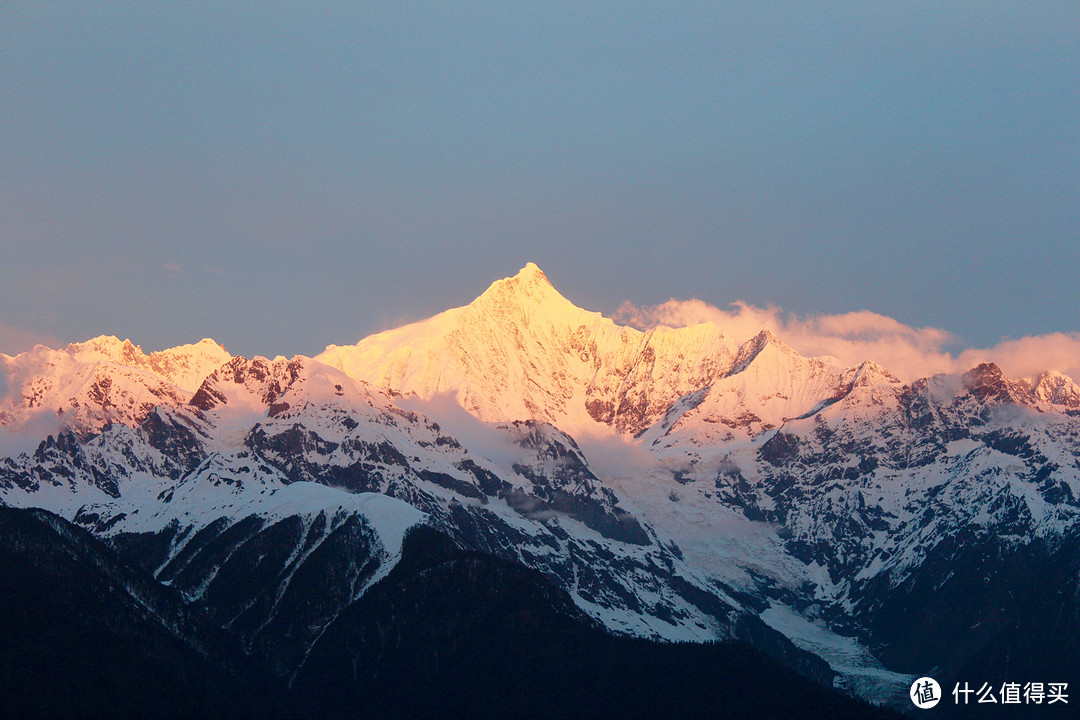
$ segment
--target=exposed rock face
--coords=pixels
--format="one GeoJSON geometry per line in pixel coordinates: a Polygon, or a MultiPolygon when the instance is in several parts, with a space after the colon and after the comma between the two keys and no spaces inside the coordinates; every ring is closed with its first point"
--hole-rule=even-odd
{"type": "Polygon", "coordinates": [[[732,368],[738,347],[713,324],[680,330],[661,328],[647,332],[615,325],[611,320],[576,307],[559,294],[538,268],[530,263],[517,276],[496,282],[470,305],[448,311],[422,322],[366,338],[354,347],[331,346],[315,359],[399,393],[410,392],[428,399],[444,393],[455,397],[464,408],[483,420],[498,422],[528,419],[544,420],[572,432],[600,422],[633,436],[655,423],[679,397],[699,389],[732,368]]]}
{"type": "Polygon", "coordinates": [[[992,364],[905,384],[871,361],[852,368],[802,356],[766,330],[740,345],[712,325],[641,332],[572,306],[532,264],[512,278],[496,282],[471,305],[310,358],[222,358],[206,340],[182,353],[150,354],[114,339],[2,358],[18,390],[4,405],[5,438],[26,437],[26,448],[0,459],[0,498],[8,505],[48,508],[112,543],[125,557],[180,591],[287,678],[329,625],[397,565],[405,532],[420,524],[437,530],[462,549],[480,551],[539,572],[588,616],[615,632],[676,640],[744,639],[818,678],[835,673],[841,685],[874,699],[906,698],[907,673],[1000,671],[987,654],[992,648],[1025,649],[1024,668],[1041,669],[1060,656],[1024,644],[1033,622],[1044,621],[1071,644],[1078,628],[1068,599],[1080,592],[1076,573],[1055,573],[1060,591],[995,593],[994,588],[1033,585],[1030,568],[1074,567],[1080,560],[1080,388],[1060,373],[1013,380],[992,364]],[[937,620],[902,633],[913,605],[932,609],[937,620]],[[984,598],[950,621],[948,611],[967,593],[984,598]],[[446,395],[474,416],[446,411],[446,395]]]}
{"type": "Polygon", "coordinates": [[[41,346],[14,357],[0,355],[0,371],[6,372],[12,393],[0,407],[1,425],[20,427],[47,419],[84,437],[96,433],[110,423],[136,425],[159,405],[176,407],[186,402],[209,374],[232,357],[220,346],[209,339],[147,355],[137,346],[110,336],[102,336],[86,342],[73,344],[60,351],[41,346]]]}

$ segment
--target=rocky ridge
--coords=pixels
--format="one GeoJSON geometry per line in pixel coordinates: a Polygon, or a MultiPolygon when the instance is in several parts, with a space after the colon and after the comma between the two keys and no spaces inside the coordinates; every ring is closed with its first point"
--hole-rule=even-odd
{"type": "MultiPolygon", "coordinates": [[[[573,306],[530,264],[515,277],[497,281],[470,305],[309,358],[234,358],[210,341],[150,355],[114,338],[2,358],[13,393],[4,403],[2,434],[27,446],[0,459],[0,497],[6,505],[46,508],[94,532],[147,571],[209,608],[216,621],[268,655],[285,678],[296,672],[322,631],[395,566],[407,528],[422,524],[443,532],[461,547],[486,552],[542,572],[586,613],[615,632],[670,639],[742,638],[810,675],[874,699],[906,698],[906,678],[936,668],[943,678],[979,669],[980,648],[1018,647],[1026,599],[1017,593],[997,598],[994,588],[1017,584],[1021,567],[1070,565],[1080,559],[1080,388],[1060,372],[1013,380],[992,364],[905,384],[871,361],[848,369],[829,359],[803,357],[767,331],[738,344],[713,325],[638,331],[573,306]],[[944,620],[925,632],[910,632],[912,606],[935,610],[944,620]],[[995,607],[945,605],[948,598],[995,596],[995,607]],[[963,572],[991,546],[997,561],[963,572]],[[470,414],[447,412],[447,398],[470,414]]],[[[1052,658],[1028,651],[1008,671],[1038,673],[1052,658]]],[[[1057,621],[1055,637],[1075,643],[1077,623],[1057,621]]],[[[1066,575],[1063,601],[1080,583],[1066,575]]]]}

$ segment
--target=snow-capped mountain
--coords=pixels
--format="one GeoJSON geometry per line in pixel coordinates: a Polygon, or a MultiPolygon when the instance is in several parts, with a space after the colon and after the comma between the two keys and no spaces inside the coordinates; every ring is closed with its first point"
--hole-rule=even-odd
{"type": "Polygon", "coordinates": [[[104,337],[56,351],[41,347],[3,361],[12,391],[1,408],[0,500],[9,506],[43,508],[86,528],[196,604],[287,680],[296,676],[326,630],[396,566],[411,528],[433,527],[462,549],[480,551],[540,572],[583,612],[614,632],[674,640],[741,639],[811,676],[876,700],[905,699],[911,675],[935,671],[944,680],[983,670],[1037,676],[1080,647],[1080,575],[1066,570],[1080,563],[1080,387],[1059,372],[1012,380],[991,364],[905,384],[872,361],[846,368],[829,358],[805,358],[766,330],[739,344],[714,325],[638,331],[574,306],[530,263],[517,276],[496,282],[469,305],[308,358],[233,358],[212,340],[148,355],[128,342],[104,337]],[[1045,589],[1024,574],[1042,566],[1058,583],[1045,589]],[[1042,632],[1052,641],[1031,645],[1023,637],[1042,632]]]}
{"type": "Polygon", "coordinates": [[[52,424],[84,434],[96,432],[109,423],[136,424],[159,405],[177,406],[187,401],[207,375],[232,357],[220,345],[206,338],[198,343],[146,354],[128,340],[121,341],[111,336],[100,336],[86,342],[72,344],[61,350],[53,350],[40,345],[30,351],[14,357],[0,354],[0,370],[6,374],[10,394],[0,406],[0,425],[52,424]]]}
{"type": "Polygon", "coordinates": [[[470,305],[448,311],[424,321],[368,337],[352,347],[330,346],[314,359],[340,369],[352,377],[369,381],[396,393],[413,393],[427,400],[447,394],[480,420],[495,422],[529,419],[551,422],[568,431],[608,426],[633,435],[653,425],[679,397],[705,386],[735,365],[739,348],[712,324],[683,329],[659,328],[648,333],[620,326],[596,313],[581,310],[557,292],[540,269],[530,262],[514,277],[496,281],[470,305]]]}

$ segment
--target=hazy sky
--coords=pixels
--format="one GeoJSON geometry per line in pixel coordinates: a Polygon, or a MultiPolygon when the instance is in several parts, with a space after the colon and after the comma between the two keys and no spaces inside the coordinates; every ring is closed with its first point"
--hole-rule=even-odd
{"type": "Polygon", "coordinates": [[[64,343],[112,333],[154,350],[212,335],[235,354],[307,354],[467,302],[492,282],[534,259],[567,298],[610,315],[625,299],[644,306],[674,298],[780,307],[801,316],[871,310],[916,327],[942,327],[968,344],[986,347],[1006,337],[1080,330],[1080,2],[990,2],[424,3],[96,2],[0,2],[0,352],[15,353],[38,339],[64,343]]]}

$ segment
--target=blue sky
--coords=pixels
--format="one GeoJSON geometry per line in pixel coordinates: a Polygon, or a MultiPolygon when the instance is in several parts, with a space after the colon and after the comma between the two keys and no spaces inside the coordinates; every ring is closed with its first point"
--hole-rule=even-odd
{"type": "Polygon", "coordinates": [[[987,347],[1004,338],[1080,329],[1076,283],[1080,238],[1080,2],[805,3],[311,3],[3,2],[0,10],[0,352],[16,352],[37,338],[64,343],[112,333],[154,350],[211,336],[237,354],[310,354],[465,302],[533,259],[576,304],[610,314],[626,299],[642,306],[693,297],[723,308],[736,300],[807,316],[869,309],[915,327],[943,327],[963,344],[987,347]]]}

